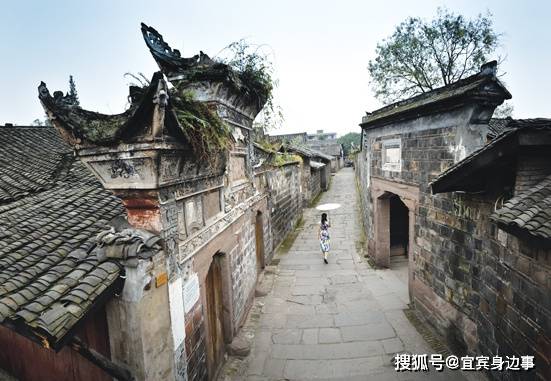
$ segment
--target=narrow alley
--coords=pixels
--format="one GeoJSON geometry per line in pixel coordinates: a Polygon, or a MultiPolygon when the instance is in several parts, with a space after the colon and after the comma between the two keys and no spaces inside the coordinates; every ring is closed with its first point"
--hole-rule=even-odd
{"type": "Polygon", "coordinates": [[[362,235],[357,210],[356,188],[353,169],[345,168],[334,176],[330,190],[322,195],[321,203],[340,203],[342,207],[329,213],[331,225],[331,252],[328,265],[324,264],[320,253],[317,232],[320,212],[313,208],[304,210],[304,225],[288,253],[281,255],[272,291],[266,296],[259,299],[262,309],[248,363],[247,380],[302,380],[311,379],[334,380],[400,380],[433,379],[460,380],[464,379],[460,372],[428,373],[396,372],[392,363],[393,355],[398,352],[408,352],[416,354],[429,354],[434,352],[408,320],[403,310],[408,308],[407,265],[405,258],[393,261],[390,270],[374,270],[357,252],[356,246],[362,235]]]}

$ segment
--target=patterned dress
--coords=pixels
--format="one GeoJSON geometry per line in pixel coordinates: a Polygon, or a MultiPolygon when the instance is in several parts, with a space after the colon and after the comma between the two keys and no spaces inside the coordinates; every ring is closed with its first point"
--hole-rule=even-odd
{"type": "Polygon", "coordinates": [[[331,226],[326,222],[320,224],[320,244],[322,252],[329,252],[330,248],[330,237],[328,229],[331,226]]]}

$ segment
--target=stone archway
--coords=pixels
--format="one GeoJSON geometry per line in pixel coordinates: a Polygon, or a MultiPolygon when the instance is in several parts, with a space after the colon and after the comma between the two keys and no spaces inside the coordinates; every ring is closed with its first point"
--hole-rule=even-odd
{"type": "Polygon", "coordinates": [[[407,235],[408,239],[406,256],[408,257],[408,288],[411,300],[414,272],[413,274],[414,262],[413,256],[415,241],[415,221],[417,208],[419,201],[419,191],[418,187],[394,182],[378,178],[371,178],[371,193],[374,206],[373,214],[374,216],[374,245],[374,255],[372,255],[377,265],[385,267],[390,267],[391,245],[390,217],[391,211],[391,204],[396,197],[407,207],[408,219],[408,230],[407,235]]]}

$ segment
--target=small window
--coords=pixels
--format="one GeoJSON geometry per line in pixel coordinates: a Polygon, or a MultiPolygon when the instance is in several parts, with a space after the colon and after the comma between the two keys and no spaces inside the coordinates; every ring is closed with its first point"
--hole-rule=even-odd
{"type": "Polygon", "coordinates": [[[382,142],[382,169],[386,171],[399,172],[401,171],[401,141],[398,139],[393,139],[391,140],[387,140],[382,142]]]}

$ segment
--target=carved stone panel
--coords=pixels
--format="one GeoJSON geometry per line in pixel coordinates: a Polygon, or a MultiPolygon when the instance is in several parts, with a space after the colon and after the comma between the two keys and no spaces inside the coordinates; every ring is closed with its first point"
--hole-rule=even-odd
{"type": "Polygon", "coordinates": [[[205,222],[217,215],[221,212],[221,206],[220,191],[221,190],[217,189],[212,191],[204,193],[203,196],[203,204],[205,222]]]}
{"type": "Polygon", "coordinates": [[[187,236],[191,235],[202,228],[204,226],[203,213],[202,199],[200,195],[197,195],[186,200],[184,204],[184,211],[186,228],[187,236]]]}
{"type": "Polygon", "coordinates": [[[242,181],[247,179],[246,164],[246,156],[233,156],[233,154],[230,158],[229,169],[230,167],[230,179],[231,183],[242,181]]]}

